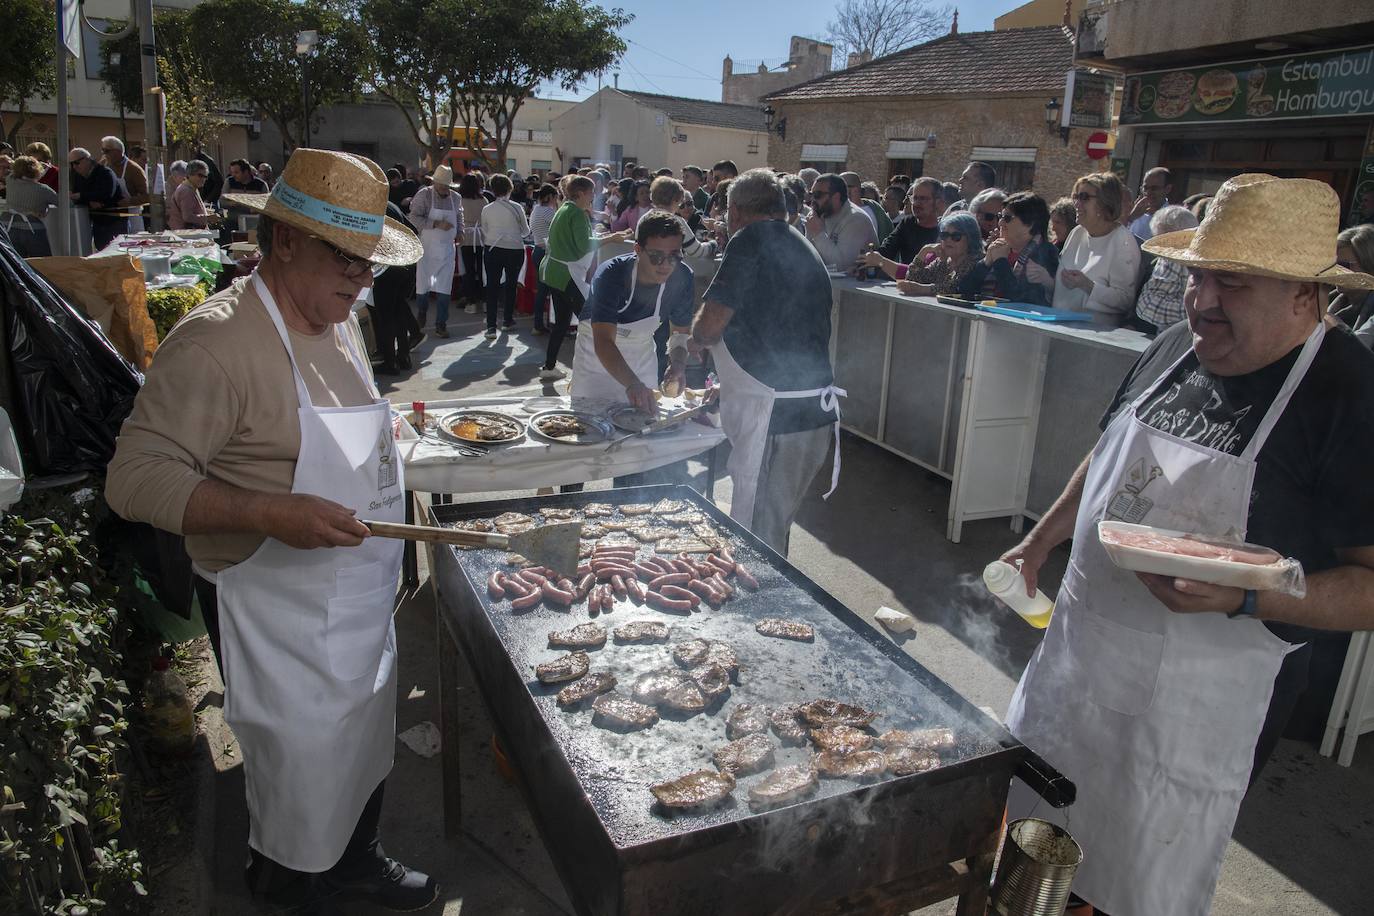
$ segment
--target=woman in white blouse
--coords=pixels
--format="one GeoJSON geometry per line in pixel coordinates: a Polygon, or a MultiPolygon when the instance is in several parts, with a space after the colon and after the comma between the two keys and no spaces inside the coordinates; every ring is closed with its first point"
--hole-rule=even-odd
{"type": "Polygon", "coordinates": [[[1055,308],[1094,313],[1104,320],[1121,321],[1131,313],[1135,304],[1136,282],[1140,259],[1139,245],[1129,230],[1120,223],[1125,194],[1119,179],[1113,173],[1093,173],[1077,179],[1072,196],[1079,224],[1070,231],[1060,256],[1053,302],[1055,308]]]}
{"type": "Polygon", "coordinates": [[[479,217],[484,253],[487,328],[484,338],[491,340],[497,337],[497,324],[498,300],[504,296],[503,328],[509,330],[515,328],[514,313],[518,278],[525,261],[524,237],[530,233],[524,208],[509,199],[514,186],[508,176],[497,174],[490,179],[489,188],[497,197],[482,209],[479,217]]]}

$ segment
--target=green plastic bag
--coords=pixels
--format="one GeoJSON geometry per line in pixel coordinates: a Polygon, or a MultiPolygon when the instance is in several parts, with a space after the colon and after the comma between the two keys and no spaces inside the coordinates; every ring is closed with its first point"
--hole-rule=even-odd
{"type": "Polygon", "coordinates": [[[218,260],[189,255],[179,260],[172,268],[172,273],[176,275],[196,276],[213,284],[217,275],[223,270],[223,266],[218,260]]]}

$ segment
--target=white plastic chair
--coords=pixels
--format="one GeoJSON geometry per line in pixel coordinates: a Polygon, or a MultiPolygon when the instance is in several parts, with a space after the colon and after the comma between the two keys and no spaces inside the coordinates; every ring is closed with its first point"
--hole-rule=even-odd
{"type": "Polygon", "coordinates": [[[1320,749],[1321,755],[1330,757],[1334,751],[1338,734],[1344,725],[1345,731],[1337,761],[1342,766],[1350,767],[1360,735],[1374,730],[1374,651],[1370,651],[1370,631],[1359,631],[1351,634],[1350,644],[1338,683],[1320,749]]]}

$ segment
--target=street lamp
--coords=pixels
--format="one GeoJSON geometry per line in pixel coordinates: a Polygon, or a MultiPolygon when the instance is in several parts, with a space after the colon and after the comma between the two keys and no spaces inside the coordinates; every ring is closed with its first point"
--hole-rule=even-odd
{"type": "Polygon", "coordinates": [[[296,36],[295,47],[296,53],[302,60],[303,117],[303,146],[308,148],[310,144],[310,112],[309,61],[319,41],[318,31],[313,29],[299,31],[296,36]]]}
{"type": "Polygon", "coordinates": [[[1069,134],[1069,128],[1062,126],[1060,118],[1062,107],[1057,97],[1053,97],[1045,106],[1045,119],[1047,131],[1051,135],[1058,133],[1062,141],[1067,145],[1069,134]]]}

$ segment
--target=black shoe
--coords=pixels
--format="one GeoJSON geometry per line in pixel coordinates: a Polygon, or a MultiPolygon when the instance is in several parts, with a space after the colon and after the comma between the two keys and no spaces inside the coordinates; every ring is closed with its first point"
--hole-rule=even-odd
{"type": "Polygon", "coordinates": [[[436,326],[434,333],[438,338],[449,338],[449,333],[446,327],[442,326],[436,326]]]}
{"type": "Polygon", "coordinates": [[[329,884],[322,875],[299,872],[286,868],[250,849],[250,861],[245,870],[245,880],[253,900],[275,916],[343,916],[338,906],[339,889],[329,884]]]}
{"type": "Polygon", "coordinates": [[[511,330],[516,328],[516,322],[512,320],[503,323],[502,328],[505,330],[511,330]]]}
{"type": "Polygon", "coordinates": [[[400,371],[410,371],[413,367],[409,355],[398,357],[397,363],[400,371]]]}
{"type": "Polygon", "coordinates": [[[532,333],[537,336],[543,336],[548,334],[548,329],[543,326],[536,326],[532,328],[532,333]]]}
{"type": "Polygon", "coordinates": [[[391,363],[381,363],[374,367],[374,375],[394,375],[398,374],[398,369],[396,365],[391,363]]]}
{"type": "Polygon", "coordinates": [[[417,335],[412,335],[409,340],[408,350],[414,350],[427,338],[427,334],[422,331],[417,335]]]}
{"type": "Polygon", "coordinates": [[[421,872],[409,869],[392,859],[383,856],[379,854],[376,859],[369,859],[364,866],[351,869],[348,873],[341,873],[339,865],[324,875],[325,883],[338,891],[341,898],[349,900],[363,900],[393,911],[407,912],[425,909],[439,897],[440,887],[431,877],[421,872]]]}

